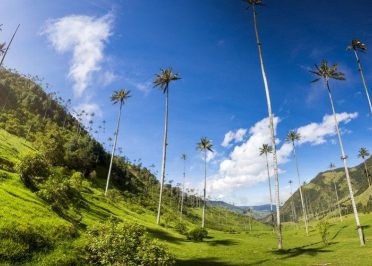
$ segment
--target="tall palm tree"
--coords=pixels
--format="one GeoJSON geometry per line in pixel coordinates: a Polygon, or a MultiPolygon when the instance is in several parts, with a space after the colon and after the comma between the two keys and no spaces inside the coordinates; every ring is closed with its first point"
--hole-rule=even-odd
{"type": "Polygon", "coordinates": [[[364,169],[365,169],[366,177],[368,181],[369,188],[371,192],[372,195],[371,181],[370,183],[369,173],[366,162],[366,158],[370,156],[370,155],[369,151],[365,148],[362,147],[359,151],[358,153],[358,157],[363,159],[364,169]]]}
{"type": "Polygon", "coordinates": [[[339,199],[337,187],[335,180],[335,173],[334,171],[336,167],[335,164],[331,163],[330,162],[329,168],[331,169],[333,176],[333,183],[335,191],[336,199],[338,207],[339,215],[341,223],[342,221],[342,213],[340,204],[339,199]]]}
{"type": "Polygon", "coordinates": [[[346,49],[350,50],[354,50],[353,51],[355,55],[358,66],[358,70],[360,73],[362,80],[363,85],[365,90],[369,106],[371,114],[372,114],[372,106],[371,99],[369,95],[368,89],[364,75],[364,74],[360,60],[358,55],[358,51],[363,52],[363,53],[367,50],[366,45],[359,40],[357,39],[353,39],[351,45],[346,49]]]}
{"type": "Polygon", "coordinates": [[[273,229],[275,228],[275,225],[273,207],[272,195],[271,186],[271,180],[269,167],[268,154],[271,153],[272,153],[272,148],[271,146],[267,144],[263,144],[259,149],[260,153],[260,156],[265,155],[267,172],[269,189],[270,203],[271,217],[273,229]]]}
{"type": "Polygon", "coordinates": [[[271,105],[270,92],[263,60],[262,49],[262,45],[260,41],[258,31],[256,10],[256,6],[263,6],[262,0],[245,0],[252,8],[253,13],[254,27],[259,56],[262,75],[265,89],[269,119],[270,127],[271,139],[273,151],[274,173],[275,192],[276,204],[277,225],[278,243],[278,249],[282,249],[282,233],[280,211],[279,183],[279,178],[277,158],[276,149],[275,137],[274,122],[271,105]]]}
{"type": "Polygon", "coordinates": [[[301,135],[297,132],[293,130],[289,132],[287,136],[286,141],[292,144],[293,150],[293,155],[295,159],[296,165],[297,174],[299,185],[299,189],[301,201],[302,208],[303,212],[303,216],[305,225],[306,235],[308,235],[308,219],[307,215],[306,206],[304,200],[302,189],[301,177],[300,176],[298,160],[296,152],[295,142],[297,142],[301,139],[301,135]]]}
{"type": "Polygon", "coordinates": [[[156,77],[153,83],[154,87],[158,87],[165,95],[165,104],[166,102],[165,111],[165,117],[164,138],[163,145],[162,164],[162,168],[160,186],[159,201],[158,205],[157,220],[157,224],[161,223],[160,222],[161,209],[162,197],[164,182],[165,176],[166,160],[167,150],[168,142],[167,144],[168,126],[168,122],[169,100],[169,84],[173,81],[179,80],[180,78],[178,74],[172,72],[172,67],[167,69],[160,69],[160,73],[156,74],[156,77]]]}
{"type": "Polygon", "coordinates": [[[5,49],[5,44],[3,45],[2,50],[3,50],[2,57],[0,63],[0,67],[1,67],[9,50],[10,47],[19,28],[20,27],[20,23],[17,27],[10,40],[9,43],[5,49]]]}
{"type": "Polygon", "coordinates": [[[329,84],[329,79],[341,80],[345,80],[345,76],[342,72],[338,72],[337,65],[329,66],[326,60],[322,60],[321,65],[315,65],[315,70],[309,71],[317,77],[317,78],[311,82],[316,82],[323,79],[326,89],[327,89],[331,105],[335,123],[335,127],[337,132],[339,144],[341,152],[341,158],[343,161],[345,172],[346,177],[350,195],[350,197],[354,214],[357,228],[361,245],[364,246],[365,244],[364,234],[361,226],[358,213],[355,202],[352,186],[349,173],[347,161],[347,157],[345,153],[342,140],[337,118],[331,91],[329,84]]]}
{"type": "Polygon", "coordinates": [[[184,192],[185,188],[186,171],[186,164],[187,156],[186,154],[182,154],[181,156],[181,160],[183,160],[183,179],[181,191],[181,197],[180,214],[180,220],[182,220],[183,208],[184,197],[185,191],[184,192]]]}
{"type": "Polygon", "coordinates": [[[107,179],[105,191],[105,197],[107,194],[108,188],[111,175],[112,166],[113,160],[115,153],[119,131],[120,122],[121,118],[122,108],[126,100],[130,97],[131,97],[130,92],[131,91],[124,89],[122,89],[118,91],[115,91],[111,97],[111,101],[113,104],[120,103],[117,125],[115,133],[115,138],[113,147],[111,157],[107,179]]]}
{"type": "Polygon", "coordinates": [[[207,172],[207,153],[208,151],[213,152],[213,145],[211,141],[205,137],[202,137],[199,143],[197,143],[197,149],[202,152],[204,152],[204,171],[204,181],[203,200],[202,219],[202,228],[204,228],[205,224],[205,218],[206,198],[206,192],[207,172]]]}

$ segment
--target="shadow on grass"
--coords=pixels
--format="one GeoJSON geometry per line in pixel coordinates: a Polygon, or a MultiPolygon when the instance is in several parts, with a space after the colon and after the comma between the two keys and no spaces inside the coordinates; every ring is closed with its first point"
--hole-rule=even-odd
{"type": "MultiPolygon", "coordinates": [[[[316,248],[306,248],[320,243],[322,242],[316,242],[311,244],[298,247],[290,249],[279,250],[271,251],[271,253],[278,255],[282,255],[284,256],[280,259],[286,259],[296,257],[302,255],[306,255],[315,256],[319,254],[320,253],[326,253],[333,252],[333,251],[325,249],[326,246],[324,246],[316,248]]],[[[336,242],[332,242],[327,245],[329,246],[333,244],[336,244],[336,242]]]]}
{"type": "Polygon", "coordinates": [[[218,258],[214,257],[208,257],[206,258],[198,258],[186,260],[178,260],[176,261],[176,265],[183,266],[229,266],[234,265],[225,262],[219,261],[218,258]]]}
{"type": "Polygon", "coordinates": [[[159,239],[162,240],[172,243],[177,244],[181,244],[179,243],[185,242],[185,240],[173,236],[167,232],[163,230],[151,228],[147,228],[148,233],[154,237],[159,239]]]}
{"type": "Polygon", "coordinates": [[[14,193],[4,189],[3,190],[12,196],[20,199],[24,201],[38,205],[42,207],[45,207],[42,203],[32,200],[26,198],[14,193]]]}
{"type": "Polygon", "coordinates": [[[340,228],[338,230],[335,234],[331,239],[332,240],[336,238],[343,229],[347,228],[347,226],[345,225],[340,228]]]}
{"type": "Polygon", "coordinates": [[[226,246],[237,245],[238,243],[239,242],[232,240],[226,239],[224,240],[214,240],[204,242],[211,246],[226,246]]]}

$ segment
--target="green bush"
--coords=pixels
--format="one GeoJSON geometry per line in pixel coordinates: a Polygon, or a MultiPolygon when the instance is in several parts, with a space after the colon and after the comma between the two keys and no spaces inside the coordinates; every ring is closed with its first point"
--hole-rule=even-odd
{"type": "Polygon", "coordinates": [[[198,227],[191,230],[187,233],[187,239],[198,242],[203,241],[203,239],[207,237],[208,235],[208,231],[206,229],[199,227],[198,227]]]}
{"type": "Polygon", "coordinates": [[[317,227],[319,233],[321,237],[322,241],[325,244],[323,245],[328,245],[329,242],[328,241],[330,225],[328,221],[326,220],[322,220],[318,222],[317,227]]]}
{"type": "Polygon", "coordinates": [[[110,221],[93,229],[88,231],[87,244],[85,248],[86,254],[86,262],[91,265],[117,265],[134,266],[141,265],[145,266],[168,265],[174,265],[174,258],[165,246],[149,238],[146,234],[144,228],[136,224],[126,223],[117,223],[113,221],[110,221]]]}
{"type": "Polygon", "coordinates": [[[176,222],[175,229],[178,233],[179,233],[183,235],[187,235],[188,230],[186,224],[182,222],[178,222],[177,224],[176,222]]]}
{"type": "Polygon", "coordinates": [[[18,164],[16,165],[16,169],[19,174],[22,181],[29,189],[35,190],[37,183],[41,180],[45,179],[49,173],[48,169],[48,165],[43,156],[37,153],[33,153],[29,152],[22,155],[20,160],[18,164]]]}
{"type": "Polygon", "coordinates": [[[9,223],[4,225],[0,229],[0,261],[5,261],[13,263],[20,262],[27,259],[31,256],[33,252],[46,250],[50,248],[52,244],[51,240],[45,236],[43,230],[40,228],[36,228],[28,224],[9,223]]]}

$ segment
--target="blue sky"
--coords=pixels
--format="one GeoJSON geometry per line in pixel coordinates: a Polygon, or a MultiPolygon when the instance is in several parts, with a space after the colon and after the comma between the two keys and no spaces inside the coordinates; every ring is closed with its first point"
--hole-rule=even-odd
{"type": "MultiPolygon", "coordinates": [[[[188,187],[201,187],[203,163],[195,147],[201,137],[206,136],[213,141],[217,153],[209,162],[209,195],[242,205],[268,203],[267,184],[263,158],[258,157],[257,147],[267,141],[266,127],[267,107],[254,36],[252,14],[241,0],[191,0],[59,1],[36,0],[32,2],[19,0],[2,0],[0,14],[3,30],[0,34],[0,41],[7,41],[19,22],[21,27],[7,58],[5,64],[22,72],[41,76],[53,86],[51,90],[59,92],[62,97],[73,99],[73,107],[86,106],[96,113],[96,125],[104,118],[107,122],[107,134],[99,138],[104,142],[114,130],[117,108],[110,103],[109,98],[113,90],[124,88],[131,90],[133,97],[129,99],[124,109],[119,144],[130,161],[141,158],[145,167],[154,164],[160,170],[164,117],[164,95],[150,84],[159,69],[171,66],[183,78],[170,86],[170,119],[167,179],[180,182],[182,173],[181,152],[189,155],[187,171],[188,187]],[[223,146],[224,136],[231,131],[232,143],[223,146]],[[233,134],[240,128],[239,134],[233,134]]],[[[345,49],[351,39],[357,37],[368,44],[372,42],[372,4],[369,0],[347,1],[315,1],[266,0],[266,6],[257,10],[265,63],[272,95],[273,110],[279,121],[277,127],[278,147],[281,152],[280,176],[281,200],[285,200],[289,194],[288,180],[293,179],[297,183],[290,149],[283,142],[288,130],[300,128],[305,137],[298,149],[302,178],[308,181],[320,171],[325,170],[331,161],[341,166],[339,151],[330,118],[323,117],[331,112],[328,96],[321,83],[310,85],[311,76],[307,70],[324,58],[339,65],[340,70],[346,73],[347,82],[332,82],[337,113],[345,113],[340,116],[345,146],[351,165],[359,163],[356,154],[361,145],[371,149],[370,137],[372,130],[372,121],[353,55],[345,49]]],[[[372,84],[372,59],[367,52],[362,57],[368,83],[372,84]]]]}

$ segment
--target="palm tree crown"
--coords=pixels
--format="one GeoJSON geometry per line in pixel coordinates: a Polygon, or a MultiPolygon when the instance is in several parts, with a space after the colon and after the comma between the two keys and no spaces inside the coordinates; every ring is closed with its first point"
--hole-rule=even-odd
{"type": "Polygon", "coordinates": [[[197,149],[201,151],[208,151],[213,152],[213,145],[211,141],[205,137],[202,137],[199,143],[197,143],[197,149]]]}
{"type": "Polygon", "coordinates": [[[264,144],[259,148],[260,152],[260,156],[264,154],[266,155],[270,153],[272,153],[272,146],[271,146],[267,144],[264,144]]]}
{"type": "Polygon", "coordinates": [[[262,0],[245,0],[248,4],[253,5],[263,5],[262,0]]]}
{"type": "Polygon", "coordinates": [[[350,45],[346,48],[349,50],[354,49],[352,50],[358,51],[365,52],[367,49],[365,44],[363,43],[358,39],[353,39],[351,45],[350,45]]]}
{"type": "Polygon", "coordinates": [[[118,91],[114,91],[113,95],[111,97],[111,101],[115,104],[119,102],[122,104],[126,101],[125,100],[131,97],[130,92],[131,91],[124,89],[122,89],[118,91]]]}
{"type": "Polygon", "coordinates": [[[187,155],[186,154],[182,154],[181,157],[182,160],[186,161],[187,159],[187,155]]]}
{"type": "Polygon", "coordinates": [[[315,75],[319,77],[314,80],[310,82],[316,82],[320,80],[322,78],[327,81],[330,79],[342,80],[346,80],[345,79],[344,73],[340,72],[337,71],[337,69],[338,65],[336,64],[329,66],[327,61],[326,60],[322,60],[320,65],[315,65],[315,70],[310,72],[315,75]]]}
{"type": "Polygon", "coordinates": [[[300,140],[301,139],[301,135],[297,132],[293,130],[289,131],[289,132],[287,136],[286,141],[289,142],[293,143],[300,140]]]}
{"type": "Polygon", "coordinates": [[[154,86],[154,87],[158,87],[164,92],[162,93],[166,93],[167,90],[170,82],[173,81],[181,79],[178,73],[174,73],[172,72],[172,68],[167,68],[169,69],[162,69],[161,68],[160,73],[156,74],[156,77],[154,81],[153,80],[154,86]]]}
{"type": "Polygon", "coordinates": [[[337,168],[336,167],[334,163],[330,163],[329,168],[333,170],[333,169],[337,168]]]}
{"type": "Polygon", "coordinates": [[[370,154],[368,150],[366,148],[362,147],[359,151],[358,153],[358,157],[361,158],[365,159],[365,158],[369,156],[370,154]]]}

